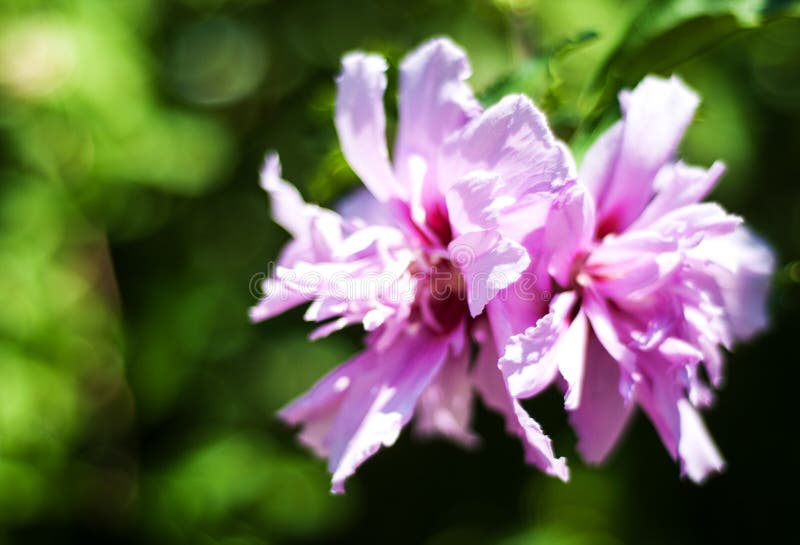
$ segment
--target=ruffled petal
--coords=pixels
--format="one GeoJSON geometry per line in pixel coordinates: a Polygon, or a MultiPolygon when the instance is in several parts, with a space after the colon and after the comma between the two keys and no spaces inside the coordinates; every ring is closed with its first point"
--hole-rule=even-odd
{"type": "Polygon", "coordinates": [[[681,248],[687,249],[697,245],[706,237],[725,235],[733,232],[743,222],[742,218],[728,213],[718,204],[710,202],[704,202],[684,206],[667,213],[652,224],[649,229],[671,239],[678,240],[681,248]]]}
{"type": "Polygon", "coordinates": [[[370,356],[374,364],[360,376],[342,401],[329,432],[330,449],[329,468],[332,474],[332,492],[343,493],[345,480],[354,473],[359,466],[383,446],[390,446],[396,441],[402,429],[412,416],[419,398],[438,372],[446,358],[449,342],[448,338],[435,337],[424,330],[413,332],[407,331],[383,352],[371,351],[370,356]]]}
{"type": "Polygon", "coordinates": [[[397,226],[394,212],[388,203],[378,201],[372,193],[367,188],[360,188],[347,195],[339,200],[335,209],[345,220],[353,223],[357,228],[369,225],[382,225],[397,226]]]}
{"type": "MultiPolygon", "coordinates": [[[[582,308],[586,315],[598,340],[613,359],[617,361],[630,376],[635,377],[637,373],[635,366],[636,355],[621,339],[613,312],[605,300],[591,290],[584,290],[582,308]]],[[[631,392],[626,392],[621,386],[621,393],[626,396],[631,392]]]]}
{"type": "Polygon", "coordinates": [[[607,262],[602,266],[596,266],[592,268],[594,274],[593,285],[596,290],[605,297],[630,302],[647,296],[672,281],[678,271],[682,261],[678,252],[648,253],[643,252],[637,257],[632,257],[625,261],[607,262]]]}
{"type": "Polygon", "coordinates": [[[265,278],[260,285],[260,290],[262,297],[257,304],[249,309],[249,317],[254,322],[260,322],[280,314],[303,303],[309,301],[308,297],[294,290],[285,283],[273,278],[265,278]]]}
{"type": "Polygon", "coordinates": [[[507,431],[519,437],[522,441],[526,462],[536,466],[546,473],[565,481],[569,479],[569,471],[564,457],[556,458],[552,448],[551,440],[546,436],[539,425],[509,393],[497,364],[498,359],[496,346],[489,335],[480,348],[472,373],[474,384],[486,405],[501,414],[505,420],[507,431]]]}
{"type": "Polygon", "coordinates": [[[559,361],[558,366],[559,372],[567,384],[567,390],[565,396],[565,409],[570,410],[576,409],[580,403],[584,377],[588,337],[588,321],[584,313],[579,311],[560,340],[558,350],[559,361]]]}
{"type": "Polygon", "coordinates": [[[545,246],[542,251],[545,260],[548,264],[548,272],[561,286],[567,286],[571,280],[573,265],[581,252],[586,250],[593,237],[595,226],[595,216],[594,205],[591,197],[581,185],[573,184],[555,198],[549,213],[546,229],[545,246]]]}
{"type": "Polygon", "coordinates": [[[509,95],[485,111],[446,141],[442,158],[439,164],[439,178],[444,192],[468,173],[477,170],[494,173],[502,178],[506,185],[506,196],[518,198],[525,194],[556,189],[575,177],[573,159],[565,146],[554,138],[543,115],[525,95],[509,95]]]}
{"type": "Polygon", "coordinates": [[[583,186],[590,192],[596,204],[597,203],[613,179],[617,162],[621,149],[625,126],[623,121],[618,121],[600,135],[586,152],[581,163],[578,179],[583,186]]]}
{"type": "Polygon", "coordinates": [[[576,298],[574,292],[565,292],[554,299],[549,313],[538,321],[535,326],[530,327],[520,334],[512,336],[505,346],[503,355],[498,362],[510,394],[516,398],[526,398],[536,395],[552,383],[558,370],[559,362],[563,357],[559,349],[562,337],[569,327],[568,319],[576,298]]]}
{"type": "MultiPolygon", "coordinates": [[[[281,177],[281,166],[277,154],[268,152],[261,172],[260,185],[270,196],[274,220],[288,231],[294,238],[283,249],[277,263],[279,269],[290,268],[301,262],[312,262],[329,255],[329,249],[335,245],[341,233],[341,219],[335,212],[305,202],[296,188],[281,177]]],[[[309,300],[310,295],[296,289],[289,283],[277,278],[265,278],[258,287],[261,298],[258,304],[250,309],[249,316],[252,321],[263,321],[309,300]]]]}
{"type": "Polygon", "coordinates": [[[550,286],[549,277],[544,273],[536,274],[531,266],[516,283],[502,291],[487,304],[486,311],[495,341],[498,345],[505,346],[510,338],[536,322],[549,312],[550,286]],[[547,293],[547,297],[542,296],[547,293]]]}
{"type": "Polygon", "coordinates": [[[471,76],[471,69],[466,55],[462,49],[446,38],[438,38],[423,44],[407,56],[400,65],[400,75],[398,104],[399,114],[397,142],[395,148],[395,164],[400,179],[408,181],[415,177],[411,171],[415,169],[413,160],[421,161],[428,172],[441,144],[451,133],[459,129],[470,119],[480,113],[481,107],[473,95],[471,88],[464,82],[471,76]]]}
{"type": "Polygon", "coordinates": [[[277,153],[270,152],[266,156],[260,175],[260,186],[270,195],[273,219],[295,238],[302,238],[308,236],[312,219],[321,210],[317,206],[308,204],[304,201],[298,190],[290,183],[281,178],[281,165],[277,153]]]}
{"type": "Polygon", "coordinates": [[[647,369],[647,376],[637,388],[637,399],[658,432],[663,444],[673,458],[680,461],[682,474],[686,475],[696,482],[702,482],[711,472],[720,471],[724,468],[724,462],[707,432],[698,414],[685,395],[684,379],[685,373],[682,367],[661,359],[656,355],[643,355],[642,367],[647,369]]]}
{"type": "Polygon", "coordinates": [[[488,302],[501,290],[518,280],[530,263],[530,259],[526,250],[518,243],[504,236],[496,229],[486,231],[475,231],[461,235],[449,244],[448,249],[451,259],[459,268],[466,282],[469,310],[473,317],[481,313],[488,302]]]}
{"type": "MultiPolygon", "coordinates": [[[[511,408],[513,415],[517,420],[516,433],[522,439],[525,450],[525,459],[527,463],[534,465],[549,475],[556,477],[565,482],[569,480],[569,471],[565,457],[556,458],[552,446],[551,440],[543,431],[541,427],[525,410],[517,400],[511,398],[511,408]]],[[[507,418],[511,419],[510,412],[507,418]]]]}
{"type": "Polygon", "coordinates": [[[720,288],[727,322],[734,336],[740,339],[747,339],[766,328],[768,320],[767,298],[775,265],[775,257],[769,246],[745,227],[739,227],[730,235],[706,239],[692,251],[691,255],[695,262],[708,264],[702,269],[712,275],[720,288]]]}
{"type": "Polygon", "coordinates": [[[665,447],[672,458],[678,460],[678,444],[680,437],[680,416],[678,412],[678,401],[684,398],[684,389],[681,385],[681,376],[686,372],[682,369],[672,367],[657,355],[649,354],[641,354],[640,366],[647,369],[647,374],[637,387],[636,398],[646,413],[656,429],[665,447]]]}
{"type": "Polygon", "coordinates": [[[577,450],[588,463],[600,463],[606,458],[616,444],[632,413],[633,403],[626,403],[620,392],[620,370],[618,365],[592,333],[587,345],[583,385],[578,406],[570,414],[570,422],[578,436],[577,450]]]}
{"type": "Polygon", "coordinates": [[[344,155],[350,165],[373,195],[379,200],[385,201],[403,193],[396,182],[390,163],[386,142],[383,97],[387,82],[385,73],[387,66],[383,57],[356,52],[346,55],[342,62],[342,71],[337,80],[338,91],[335,112],[335,123],[344,155]]]}
{"type": "Polygon", "coordinates": [[[273,219],[290,233],[294,239],[284,250],[279,261],[281,265],[290,266],[299,261],[310,261],[325,260],[330,257],[331,249],[337,246],[342,236],[342,218],[334,211],[312,204],[306,203],[296,188],[281,178],[281,165],[276,153],[268,153],[261,171],[260,185],[270,195],[273,219]]]}
{"type": "Polygon", "coordinates": [[[622,231],[638,217],[653,196],[655,175],[672,157],[685,131],[692,119],[699,100],[698,96],[676,77],[665,79],[649,76],[624,98],[624,118],[621,125],[615,125],[608,136],[599,140],[586,155],[588,166],[581,170],[581,179],[592,191],[596,201],[598,214],[598,224],[602,233],[622,231]]]}
{"type": "Polygon", "coordinates": [[[688,476],[694,482],[701,483],[712,473],[717,473],[723,471],[725,463],[722,457],[707,430],[698,412],[687,399],[680,399],[678,405],[681,434],[678,447],[682,475],[688,476]]]}
{"type": "Polygon", "coordinates": [[[649,225],[664,215],[683,206],[700,202],[711,190],[725,171],[725,166],[721,161],[717,161],[707,170],[702,168],[689,166],[680,161],[675,164],[665,165],[658,173],[655,179],[654,184],[656,195],[630,227],[632,229],[639,229],[649,225]]]}
{"type": "MultiPolygon", "coordinates": [[[[469,367],[471,351],[466,347],[459,353],[448,357],[441,370],[427,388],[420,399],[415,418],[415,430],[424,436],[439,434],[449,438],[465,446],[472,446],[478,443],[478,438],[470,429],[473,399],[472,384],[469,374],[469,367]]],[[[458,335],[463,337],[463,333],[459,330],[458,335]]]]}
{"type": "Polygon", "coordinates": [[[446,194],[446,203],[453,232],[457,234],[473,231],[497,228],[499,218],[504,209],[515,203],[516,199],[504,193],[505,183],[497,174],[483,171],[475,171],[469,173],[455,184],[446,194]]]}
{"type": "Polygon", "coordinates": [[[330,447],[330,439],[328,433],[342,400],[353,384],[366,370],[371,362],[371,355],[368,350],[357,355],[347,362],[337,367],[321,379],[307,392],[280,410],[278,416],[290,425],[301,425],[303,428],[299,437],[300,441],[311,449],[320,457],[327,457],[330,447]]]}

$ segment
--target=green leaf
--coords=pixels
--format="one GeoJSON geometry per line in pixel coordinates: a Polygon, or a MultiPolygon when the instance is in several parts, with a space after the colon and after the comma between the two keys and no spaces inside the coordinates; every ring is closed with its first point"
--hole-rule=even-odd
{"type": "Polygon", "coordinates": [[[789,2],[762,0],[669,0],[664,2],[645,3],[605,62],[599,66],[584,93],[585,103],[590,105],[579,133],[592,130],[615,101],[620,89],[634,85],[649,73],[668,74],[682,64],[730,39],[749,32],[796,9],[798,2],[789,2]]]}
{"type": "Polygon", "coordinates": [[[539,104],[546,103],[552,96],[559,83],[552,69],[553,65],[561,56],[576,50],[594,41],[599,35],[594,31],[584,31],[573,37],[562,40],[554,46],[543,51],[533,58],[528,59],[519,64],[518,68],[489,87],[481,96],[481,102],[487,106],[495,103],[508,94],[519,93],[526,94],[539,104]]]}

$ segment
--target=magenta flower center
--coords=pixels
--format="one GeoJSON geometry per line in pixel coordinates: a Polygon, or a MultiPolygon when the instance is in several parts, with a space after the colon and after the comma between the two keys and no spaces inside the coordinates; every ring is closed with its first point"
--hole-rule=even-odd
{"type": "Polygon", "coordinates": [[[439,332],[448,333],[461,323],[468,316],[467,291],[464,279],[460,271],[449,259],[434,257],[421,284],[421,288],[418,292],[417,304],[422,316],[423,321],[430,327],[439,332]]]}

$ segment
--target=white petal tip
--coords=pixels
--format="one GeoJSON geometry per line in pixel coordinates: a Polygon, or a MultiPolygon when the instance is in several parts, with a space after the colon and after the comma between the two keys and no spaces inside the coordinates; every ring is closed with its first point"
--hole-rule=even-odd
{"type": "Polygon", "coordinates": [[[261,188],[268,192],[274,190],[277,182],[280,178],[282,174],[281,164],[277,153],[273,151],[270,151],[266,153],[263,165],[260,172],[260,184],[261,188]]]}
{"type": "Polygon", "coordinates": [[[570,473],[565,458],[561,457],[556,460],[553,465],[547,473],[559,479],[564,482],[568,482],[570,478],[570,473]]]}
{"type": "Polygon", "coordinates": [[[468,301],[468,305],[471,317],[474,318],[478,317],[483,311],[488,301],[471,299],[468,301]]]}

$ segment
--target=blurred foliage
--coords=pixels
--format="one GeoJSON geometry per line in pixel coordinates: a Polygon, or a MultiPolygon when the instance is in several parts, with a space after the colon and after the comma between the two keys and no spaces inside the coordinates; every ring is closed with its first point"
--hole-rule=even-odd
{"type": "Polygon", "coordinates": [[[260,544],[280,543],[587,544],[778,542],[793,528],[787,499],[798,490],[789,442],[794,428],[793,387],[797,382],[796,324],[800,314],[800,173],[795,155],[800,143],[800,9],[795,2],[760,0],[507,0],[347,1],[303,0],[7,0],[0,5],[0,530],[0,543],[108,542],[260,544]],[[386,103],[392,135],[397,65],[404,53],[432,35],[450,35],[467,49],[473,65],[472,83],[486,104],[509,92],[527,92],[546,111],[554,129],[579,155],[618,114],[615,95],[648,73],[678,73],[705,98],[682,151],[690,161],[705,165],[720,157],[730,168],[714,196],[775,245],[781,262],[773,298],[773,331],[732,355],[728,382],[708,422],[729,462],[728,473],[699,488],[681,481],[649,425],[639,418],[619,451],[602,471],[581,465],[556,394],[539,397],[530,406],[572,464],[573,480],[567,487],[524,466],[517,442],[505,435],[498,418],[480,407],[476,423],[485,445],[472,452],[407,436],[364,466],[344,497],[330,497],[324,465],[295,444],[292,432],[274,420],[274,411],[359,347],[358,330],[310,344],[300,310],[257,327],[247,323],[246,310],[255,300],[248,288],[287,238],[272,222],[256,177],[265,150],[278,149],[287,174],[311,200],[331,204],[359,182],[342,158],[331,121],[335,76],[342,53],[358,47],[383,53],[391,65],[386,103]]]}

